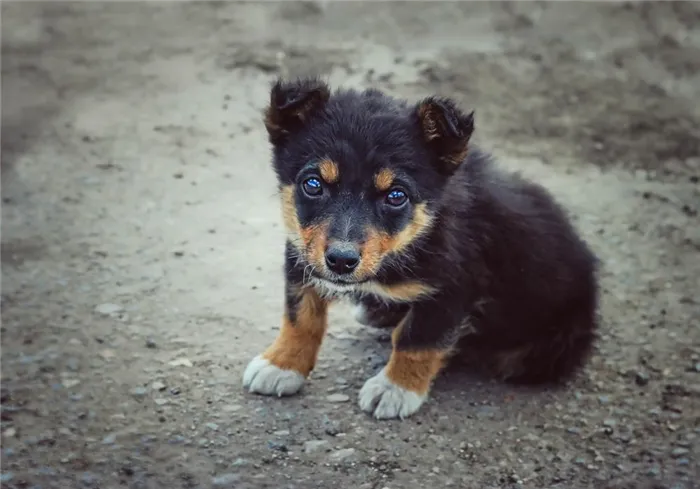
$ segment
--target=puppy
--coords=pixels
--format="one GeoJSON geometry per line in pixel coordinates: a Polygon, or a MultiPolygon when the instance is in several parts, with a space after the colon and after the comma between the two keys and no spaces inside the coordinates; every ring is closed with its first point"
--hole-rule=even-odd
{"type": "Polygon", "coordinates": [[[464,113],[450,99],[429,97],[414,105],[375,91],[331,90],[317,78],[275,82],[265,116],[287,234],[284,271],[286,282],[285,308],[280,333],[268,349],[251,361],[243,375],[243,384],[250,392],[280,396],[296,394],[313,368],[327,328],[328,304],[344,296],[357,304],[359,321],[378,327],[393,327],[391,357],[381,372],[366,381],[359,394],[359,407],[379,419],[408,417],[420,409],[437,374],[457,352],[474,356],[502,379],[528,383],[566,380],[584,364],[594,344],[597,318],[596,258],[576,233],[564,212],[543,188],[520,177],[497,172],[486,154],[468,144],[474,128],[474,113],[464,113]]]}

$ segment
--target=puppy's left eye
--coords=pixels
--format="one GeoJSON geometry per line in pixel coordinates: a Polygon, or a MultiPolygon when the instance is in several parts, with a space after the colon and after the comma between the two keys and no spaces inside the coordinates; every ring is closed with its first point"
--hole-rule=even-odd
{"type": "Polygon", "coordinates": [[[307,179],[302,183],[302,187],[305,193],[310,196],[318,196],[322,194],[323,189],[320,180],[314,177],[312,177],[307,179]]]}
{"type": "Polygon", "coordinates": [[[398,189],[394,189],[389,192],[386,197],[386,202],[390,205],[394,207],[399,207],[403,205],[408,199],[407,194],[402,190],[398,189]]]}

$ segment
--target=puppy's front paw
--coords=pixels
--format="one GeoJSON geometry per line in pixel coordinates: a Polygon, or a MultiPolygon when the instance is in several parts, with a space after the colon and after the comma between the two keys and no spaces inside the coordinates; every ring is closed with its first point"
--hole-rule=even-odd
{"type": "Polygon", "coordinates": [[[276,395],[279,397],[292,395],[298,392],[304,383],[305,377],[300,373],[293,370],[288,370],[282,369],[272,364],[266,359],[259,355],[252,360],[248,365],[243,376],[243,387],[247,389],[252,393],[256,393],[264,395],[276,395]]]}
{"type": "Polygon", "coordinates": [[[377,419],[385,419],[398,418],[403,419],[415,413],[425,401],[427,396],[403,388],[395,384],[386,376],[385,369],[383,369],[378,374],[366,381],[359,394],[359,405],[362,410],[369,413],[373,413],[377,419]]]}

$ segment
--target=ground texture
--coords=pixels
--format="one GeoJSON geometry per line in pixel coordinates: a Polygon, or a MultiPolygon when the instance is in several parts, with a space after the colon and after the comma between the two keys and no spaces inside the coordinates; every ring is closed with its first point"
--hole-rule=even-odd
{"type": "Polygon", "coordinates": [[[2,2],[2,488],[442,488],[700,488],[700,6],[693,3],[351,3],[16,3],[2,2]],[[313,377],[299,396],[280,400],[246,394],[239,383],[246,363],[273,339],[281,319],[283,231],[261,115],[270,81],[277,75],[322,74],[335,84],[378,87],[402,96],[451,95],[476,112],[476,141],[511,167],[543,182],[571,211],[581,232],[602,259],[603,327],[596,354],[583,374],[564,390],[517,389],[458,371],[441,376],[427,405],[409,420],[378,422],[359,412],[357,390],[388,356],[387,335],[358,326],[342,305],[333,310],[330,334],[313,377]]]}

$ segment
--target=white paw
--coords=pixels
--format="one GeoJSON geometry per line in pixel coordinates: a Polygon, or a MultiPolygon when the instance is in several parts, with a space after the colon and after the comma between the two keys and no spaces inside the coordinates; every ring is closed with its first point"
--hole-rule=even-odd
{"type": "Polygon", "coordinates": [[[366,326],[370,326],[370,322],[366,308],[363,304],[359,303],[353,309],[353,315],[355,320],[359,323],[366,326]]]}
{"type": "Polygon", "coordinates": [[[389,380],[385,374],[385,369],[382,369],[378,374],[366,381],[359,394],[359,405],[362,410],[373,414],[378,419],[404,418],[408,417],[417,411],[425,401],[427,396],[418,394],[396,385],[389,380]]]}
{"type": "Polygon", "coordinates": [[[298,372],[291,370],[284,370],[273,365],[268,361],[258,354],[248,365],[243,375],[243,387],[248,389],[252,393],[257,393],[265,395],[276,395],[280,397],[297,393],[302,386],[305,380],[304,376],[298,372]]]}

